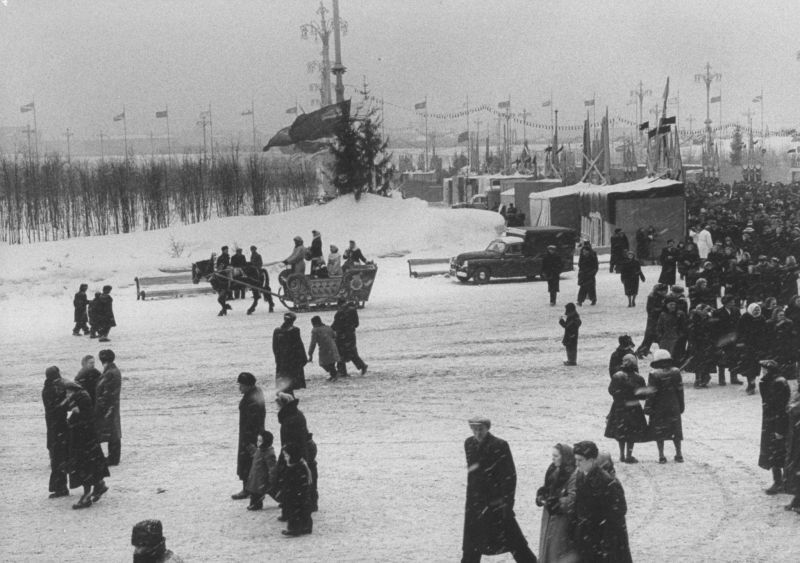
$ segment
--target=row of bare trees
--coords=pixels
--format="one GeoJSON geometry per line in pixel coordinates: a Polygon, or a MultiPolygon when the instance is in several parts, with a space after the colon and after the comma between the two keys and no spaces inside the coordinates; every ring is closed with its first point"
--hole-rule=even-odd
{"type": "Polygon", "coordinates": [[[269,160],[255,156],[242,158],[235,152],[218,160],[212,165],[190,158],[167,160],[86,162],[69,164],[57,155],[36,163],[22,158],[0,158],[0,240],[14,244],[157,229],[176,224],[194,223],[212,218],[252,214],[263,215],[287,210],[313,202],[317,194],[314,168],[306,163],[294,163],[269,160]]]}

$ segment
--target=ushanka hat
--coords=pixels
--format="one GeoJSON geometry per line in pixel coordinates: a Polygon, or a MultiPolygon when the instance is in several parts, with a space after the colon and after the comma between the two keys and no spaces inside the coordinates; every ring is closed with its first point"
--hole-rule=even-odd
{"type": "Polygon", "coordinates": [[[132,529],[131,544],[136,547],[153,547],[164,541],[162,523],[158,520],[154,519],[151,519],[138,522],[132,529]]]}

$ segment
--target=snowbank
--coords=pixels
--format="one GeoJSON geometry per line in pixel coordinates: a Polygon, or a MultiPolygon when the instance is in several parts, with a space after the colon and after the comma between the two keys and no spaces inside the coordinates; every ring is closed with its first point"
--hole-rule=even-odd
{"type": "Polygon", "coordinates": [[[39,296],[58,297],[76,292],[78,283],[89,282],[91,293],[107,282],[119,288],[131,286],[135,276],[158,274],[158,269],[167,266],[188,267],[191,262],[209,257],[212,251],[218,252],[222,245],[242,247],[249,257],[249,246],[255,244],[266,262],[281,260],[290,254],[293,236],[300,235],[309,245],[313,228],[321,231],[326,255],[330,244],[337,244],[342,252],[351,239],[356,241],[368,258],[380,262],[382,256],[448,256],[471,248],[482,248],[503,227],[500,215],[479,210],[435,208],[418,199],[397,199],[366,195],[358,203],[351,197],[338,198],[326,204],[306,207],[275,215],[224,218],[161,230],[75,239],[26,245],[0,246],[3,266],[0,272],[0,300],[12,297],[39,296]],[[179,257],[172,256],[174,246],[183,247],[179,257]]]}

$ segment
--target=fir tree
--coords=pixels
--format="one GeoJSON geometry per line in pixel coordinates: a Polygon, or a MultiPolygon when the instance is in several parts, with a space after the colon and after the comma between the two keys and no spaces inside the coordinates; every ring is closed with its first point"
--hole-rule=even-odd
{"type": "Polygon", "coordinates": [[[380,133],[381,123],[376,110],[370,108],[363,117],[355,116],[341,123],[336,132],[336,138],[330,149],[333,156],[332,171],[332,182],[339,194],[353,193],[358,201],[362,193],[378,193],[386,196],[394,170],[391,164],[391,153],[387,152],[388,140],[384,140],[380,133]]]}

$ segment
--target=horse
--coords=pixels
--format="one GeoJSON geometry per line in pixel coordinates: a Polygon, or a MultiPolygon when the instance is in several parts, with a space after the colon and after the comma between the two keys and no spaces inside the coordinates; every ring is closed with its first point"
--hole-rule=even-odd
{"type": "Polygon", "coordinates": [[[218,295],[217,300],[221,307],[218,316],[225,316],[232,308],[227,302],[227,297],[233,286],[240,282],[247,283],[252,292],[253,302],[247,311],[248,316],[256,310],[258,302],[262,295],[269,304],[269,312],[274,312],[274,303],[269,282],[269,275],[266,269],[253,266],[249,263],[243,268],[228,267],[218,271],[214,269],[215,262],[213,258],[192,263],[192,280],[196,285],[202,277],[211,284],[212,288],[218,295]]]}

